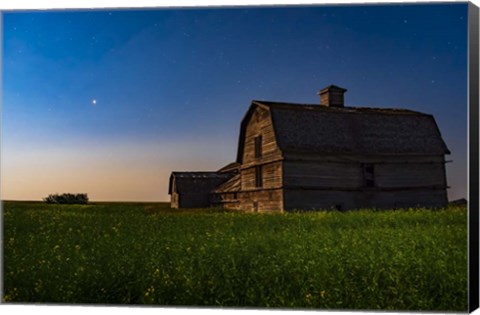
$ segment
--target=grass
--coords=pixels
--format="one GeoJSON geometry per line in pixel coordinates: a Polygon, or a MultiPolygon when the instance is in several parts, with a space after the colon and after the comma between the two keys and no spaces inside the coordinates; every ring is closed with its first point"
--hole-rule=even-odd
{"type": "Polygon", "coordinates": [[[328,212],[274,214],[236,213],[216,209],[172,210],[167,204],[105,203],[86,205],[53,205],[23,202],[4,202],[4,292],[3,301],[11,302],[147,304],[172,305],[343,309],[467,311],[467,212],[464,206],[435,211],[427,210],[328,212]]]}

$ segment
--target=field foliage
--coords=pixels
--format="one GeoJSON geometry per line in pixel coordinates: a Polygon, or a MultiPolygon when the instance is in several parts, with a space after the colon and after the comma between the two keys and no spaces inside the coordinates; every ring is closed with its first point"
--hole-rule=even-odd
{"type": "Polygon", "coordinates": [[[170,209],[167,204],[112,203],[81,205],[66,205],[20,202],[3,202],[4,234],[4,302],[18,302],[189,305],[298,308],[467,311],[467,212],[464,206],[435,211],[428,210],[323,212],[275,214],[237,213],[211,209],[187,211],[170,209]]]}

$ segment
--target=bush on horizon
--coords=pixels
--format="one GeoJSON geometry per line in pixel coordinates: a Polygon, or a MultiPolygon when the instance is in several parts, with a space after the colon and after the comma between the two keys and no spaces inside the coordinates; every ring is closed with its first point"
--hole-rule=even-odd
{"type": "Polygon", "coordinates": [[[50,194],[48,197],[44,198],[44,202],[48,203],[59,204],[87,204],[88,202],[88,198],[87,194],[77,194],[65,193],[60,195],[58,194],[50,194]]]}

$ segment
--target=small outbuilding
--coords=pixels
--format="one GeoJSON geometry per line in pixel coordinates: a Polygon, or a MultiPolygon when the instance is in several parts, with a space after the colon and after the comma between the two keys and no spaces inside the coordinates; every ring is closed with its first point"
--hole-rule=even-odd
{"type": "Polygon", "coordinates": [[[218,171],[204,172],[172,172],[169,181],[169,193],[171,196],[171,208],[192,208],[209,207],[211,204],[211,192],[221,184],[233,177],[232,167],[233,163],[226,170],[222,169],[218,171]]]}

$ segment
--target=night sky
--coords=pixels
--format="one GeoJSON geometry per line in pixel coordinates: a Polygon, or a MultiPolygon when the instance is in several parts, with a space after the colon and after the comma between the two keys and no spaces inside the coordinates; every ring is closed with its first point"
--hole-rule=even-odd
{"type": "Polygon", "coordinates": [[[53,11],[3,13],[3,87],[1,173],[2,199],[38,200],[52,193],[87,193],[93,201],[168,201],[168,178],[171,171],[190,170],[215,170],[235,160],[240,122],[253,99],[318,104],[317,90],[334,83],[349,90],[345,96],[346,106],[405,108],[433,114],[449,149],[447,169],[450,199],[467,197],[467,3],[427,5],[368,5],[242,8],[53,11]]]}

